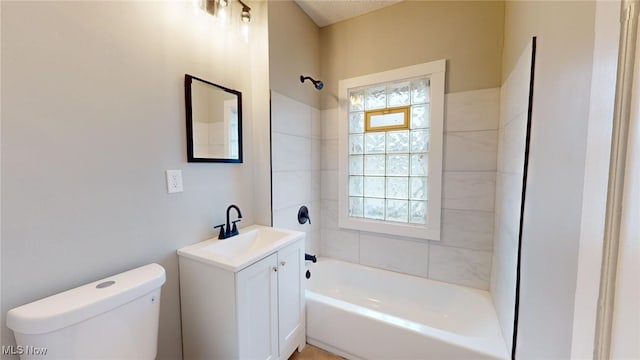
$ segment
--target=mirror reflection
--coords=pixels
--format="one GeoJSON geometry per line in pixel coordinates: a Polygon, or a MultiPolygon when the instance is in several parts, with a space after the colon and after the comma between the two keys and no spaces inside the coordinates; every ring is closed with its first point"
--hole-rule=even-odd
{"type": "Polygon", "coordinates": [[[231,162],[238,163],[242,162],[241,127],[242,119],[241,92],[224,87],[189,75],[185,75],[186,112],[187,116],[187,150],[189,162],[231,162]]]}

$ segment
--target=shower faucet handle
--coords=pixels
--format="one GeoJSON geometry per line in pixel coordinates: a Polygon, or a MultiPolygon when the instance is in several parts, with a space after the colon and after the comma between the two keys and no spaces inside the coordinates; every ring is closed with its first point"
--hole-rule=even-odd
{"type": "Polygon", "coordinates": [[[307,207],[303,205],[299,208],[298,215],[297,214],[299,224],[304,224],[308,222],[310,225],[311,223],[311,221],[309,215],[309,211],[307,207]]]}

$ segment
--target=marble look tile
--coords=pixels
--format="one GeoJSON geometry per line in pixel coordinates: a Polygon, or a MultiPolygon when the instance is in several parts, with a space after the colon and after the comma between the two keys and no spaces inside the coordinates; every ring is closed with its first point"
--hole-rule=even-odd
{"type": "Polygon", "coordinates": [[[198,122],[193,122],[193,141],[194,145],[206,145],[209,143],[208,136],[208,127],[209,127],[207,123],[196,121],[198,122]]]}
{"type": "MultiPolygon", "coordinates": [[[[498,172],[496,175],[495,197],[494,202],[494,213],[496,221],[498,220],[502,211],[504,193],[504,189],[502,184],[504,180],[502,176],[500,176],[504,174],[498,172]]],[[[494,228],[497,229],[497,225],[495,225],[494,228]]]]}
{"type": "Polygon", "coordinates": [[[320,230],[315,230],[317,231],[310,231],[306,233],[305,243],[306,249],[305,248],[306,253],[312,254],[316,254],[316,255],[320,253],[320,230]]]}
{"type": "Polygon", "coordinates": [[[307,203],[311,201],[311,171],[274,171],[272,175],[273,183],[272,188],[273,205],[272,207],[274,211],[303,203],[307,203]]]}
{"type": "Polygon", "coordinates": [[[305,232],[310,232],[319,231],[321,227],[320,203],[312,202],[308,202],[304,203],[301,203],[291,206],[273,211],[273,226],[288,229],[305,232]],[[311,223],[299,224],[297,217],[299,208],[304,205],[309,209],[309,214],[311,219],[311,223]]]}
{"type": "Polygon", "coordinates": [[[338,170],[338,140],[333,139],[331,140],[323,140],[321,144],[321,170],[338,170]]]}
{"type": "Polygon", "coordinates": [[[487,89],[469,91],[454,93],[450,93],[445,96],[445,131],[496,130],[498,127],[500,112],[500,88],[491,88],[487,89]]]}
{"type": "Polygon", "coordinates": [[[429,279],[437,280],[487,290],[489,289],[492,253],[488,251],[473,250],[441,246],[431,244],[429,251],[429,279]]]}
{"type": "Polygon", "coordinates": [[[334,200],[338,200],[338,170],[321,170],[320,177],[321,175],[321,199],[334,200]]]}
{"type": "Polygon", "coordinates": [[[338,201],[334,200],[321,200],[321,209],[322,227],[329,229],[338,229],[338,201]]]}
{"type": "Polygon", "coordinates": [[[311,136],[311,108],[307,105],[287,97],[272,90],[271,95],[271,124],[272,132],[276,132],[310,138],[311,136]]]}
{"type": "Polygon", "coordinates": [[[310,107],[311,113],[311,138],[314,139],[321,139],[322,137],[322,127],[321,114],[321,110],[317,109],[313,107],[310,107]]]}
{"type": "Polygon", "coordinates": [[[500,128],[498,131],[498,135],[497,136],[498,142],[496,158],[496,170],[500,172],[503,167],[504,157],[504,140],[505,142],[504,135],[505,137],[504,131],[505,133],[504,128],[500,128]]]}
{"type": "Polygon", "coordinates": [[[454,210],[444,209],[442,212],[441,245],[451,246],[479,250],[491,250],[493,242],[494,218],[493,212],[468,210],[454,210]]]}
{"type": "Polygon", "coordinates": [[[308,138],[273,132],[272,135],[272,167],[273,171],[290,171],[311,170],[311,151],[312,144],[310,139],[308,138]]]}
{"type": "Polygon", "coordinates": [[[495,172],[444,172],[443,177],[443,208],[449,209],[493,211],[494,207],[495,182],[496,176],[495,172]]]}
{"type": "Polygon", "coordinates": [[[516,237],[519,233],[521,206],[522,184],[522,175],[513,174],[497,173],[496,217],[500,222],[500,226],[504,228],[516,237]]]}
{"type": "Polygon", "coordinates": [[[444,171],[492,171],[497,169],[496,160],[498,141],[497,130],[489,130],[486,131],[451,132],[445,133],[444,146],[444,171]]]}
{"type": "Polygon", "coordinates": [[[357,263],[359,262],[359,232],[346,230],[336,230],[323,228],[321,231],[320,254],[322,256],[357,263]]]}
{"type": "Polygon", "coordinates": [[[424,242],[413,241],[362,233],[360,235],[360,263],[365,265],[418,276],[427,277],[428,269],[428,244],[424,242]]]}
{"type": "Polygon", "coordinates": [[[503,84],[500,90],[500,120],[499,127],[503,127],[517,116],[528,111],[530,73],[531,65],[531,49],[529,44],[529,48],[522,53],[514,68],[503,84]]]}
{"type": "Polygon", "coordinates": [[[492,264],[491,283],[490,290],[500,325],[508,347],[511,347],[514,316],[517,256],[517,237],[514,237],[503,229],[496,229],[496,233],[492,264]]]}
{"type": "Polygon", "coordinates": [[[321,168],[321,159],[322,155],[321,150],[322,150],[321,145],[321,140],[319,139],[312,139],[311,142],[311,162],[310,166],[311,170],[320,170],[321,168]]]}
{"type": "Polygon", "coordinates": [[[321,199],[321,171],[319,170],[311,170],[311,193],[310,195],[311,201],[317,202],[319,203],[321,199]]]}
{"type": "Polygon", "coordinates": [[[322,140],[334,139],[338,139],[338,108],[331,109],[321,110],[321,120],[322,124],[321,128],[322,132],[322,140]]]}
{"type": "Polygon", "coordinates": [[[502,135],[498,140],[502,142],[499,148],[498,156],[499,162],[497,167],[499,171],[517,174],[523,174],[524,164],[526,137],[526,132],[527,114],[523,113],[515,118],[506,125],[504,129],[501,129],[502,135]]]}
{"type": "Polygon", "coordinates": [[[498,153],[498,172],[496,180],[496,210],[492,276],[491,281],[491,294],[507,347],[511,347],[514,311],[517,252],[519,227],[524,153],[524,143],[528,102],[529,98],[529,86],[531,59],[531,42],[522,53],[514,68],[505,81],[501,89],[500,129],[498,153]]]}

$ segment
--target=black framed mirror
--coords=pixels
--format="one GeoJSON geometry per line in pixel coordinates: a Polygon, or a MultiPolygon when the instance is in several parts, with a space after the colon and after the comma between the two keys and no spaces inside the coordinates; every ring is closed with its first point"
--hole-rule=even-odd
{"type": "Polygon", "coordinates": [[[187,152],[188,162],[209,162],[242,163],[243,159],[242,144],[242,96],[241,92],[201,79],[191,75],[185,74],[185,92],[187,139],[187,152]]]}

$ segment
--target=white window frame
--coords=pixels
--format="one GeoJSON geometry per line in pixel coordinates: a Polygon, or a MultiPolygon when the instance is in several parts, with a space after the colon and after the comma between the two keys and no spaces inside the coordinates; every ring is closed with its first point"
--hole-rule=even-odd
{"type": "Polygon", "coordinates": [[[339,193],[339,200],[338,223],[341,228],[430,240],[440,240],[443,137],[444,107],[444,95],[446,59],[435,61],[357,77],[346,79],[339,81],[338,137],[339,143],[338,181],[339,193]],[[419,77],[425,77],[430,79],[430,136],[429,143],[427,215],[426,224],[414,224],[350,217],[348,211],[348,146],[349,126],[348,122],[349,100],[348,93],[350,89],[410,79],[419,77]]]}

